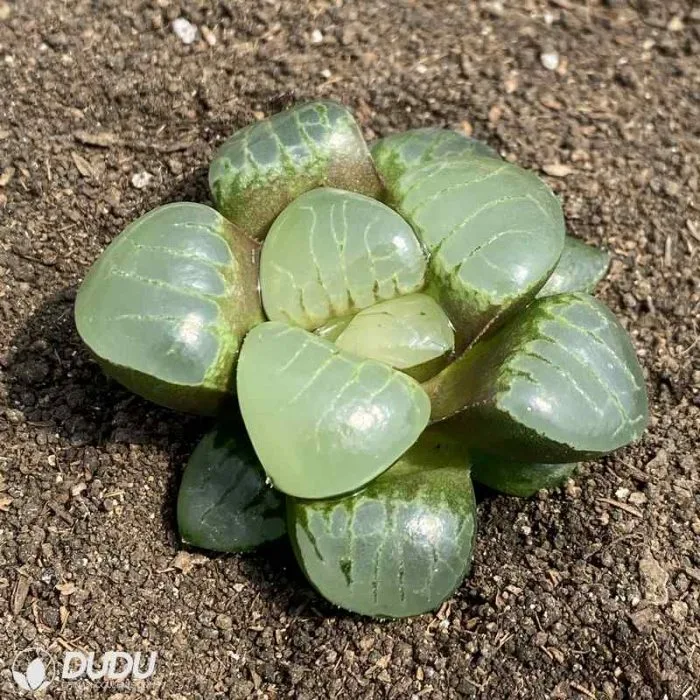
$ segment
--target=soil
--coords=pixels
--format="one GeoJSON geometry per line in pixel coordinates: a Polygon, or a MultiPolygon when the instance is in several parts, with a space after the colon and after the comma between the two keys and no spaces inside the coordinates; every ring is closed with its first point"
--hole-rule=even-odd
{"type": "Polygon", "coordinates": [[[193,2],[170,0],[0,0],[0,615],[0,697],[19,697],[9,669],[16,652],[38,645],[58,654],[67,649],[159,651],[156,674],[146,681],[113,685],[55,681],[46,692],[53,698],[529,698],[699,698],[700,690],[700,528],[698,455],[700,443],[700,5],[673,0],[447,2],[443,0],[288,0],[193,2]],[[129,221],[158,204],[185,199],[207,201],[206,165],[215,146],[235,129],[296,99],[338,98],[354,109],[369,139],[407,126],[442,125],[474,133],[509,158],[541,172],[563,198],[570,232],[613,251],[612,271],[599,293],[629,329],[644,365],[653,411],[645,439],[607,459],[585,465],[567,486],[528,501],[482,494],[477,552],[472,576],[439,612],[404,621],[378,622],[335,611],[308,587],[284,544],[245,557],[181,553],[172,513],[180,470],[207,423],[156,408],[105,379],[81,346],[71,318],[76,285],[101,250],[129,221]],[[177,17],[188,18],[200,31],[187,46],[171,28],[177,17]]]}

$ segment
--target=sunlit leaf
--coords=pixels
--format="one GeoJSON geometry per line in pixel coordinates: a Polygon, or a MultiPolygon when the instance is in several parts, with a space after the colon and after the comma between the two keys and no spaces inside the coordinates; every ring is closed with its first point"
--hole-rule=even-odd
{"type": "Polygon", "coordinates": [[[440,163],[452,158],[466,159],[472,156],[482,156],[498,158],[498,154],[486,144],[452,130],[428,127],[410,130],[386,136],[372,145],[371,151],[377,170],[385,185],[388,197],[391,201],[396,195],[396,182],[407,170],[433,163],[440,163]]]}
{"type": "Polygon", "coordinates": [[[357,494],[339,499],[318,501],[288,500],[288,528],[297,559],[310,582],[326,599],[339,606],[361,614],[382,617],[400,617],[419,614],[435,609],[459,586],[470,566],[476,527],[476,509],[466,453],[460,443],[433,429],[428,429],[416,444],[390,469],[357,494]]]}
{"type": "Polygon", "coordinates": [[[261,255],[260,282],[263,304],[268,318],[286,322],[309,329],[317,328],[333,317],[342,317],[380,301],[419,290],[424,285],[427,262],[419,242],[409,225],[391,209],[380,202],[361,195],[329,188],[319,188],[300,196],[276,219],[264,243],[261,255]]]}
{"type": "Polygon", "coordinates": [[[435,374],[445,365],[454,347],[454,334],[449,320],[435,300],[424,294],[412,294],[376,304],[358,313],[336,339],[336,345],[342,349],[360,356],[379,360],[405,372],[422,382],[435,374]]]}
{"type": "Polygon", "coordinates": [[[216,152],[209,171],[209,184],[216,207],[222,214],[257,238],[264,237],[275,218],[287,205],[304,192],[322,186],[335,187],[375,197],[381,193],[381,185],[362,135],[351,113],[342,105],[328,101],[316,101],[299,105],[237,131],[216,152]]]}
{"type": "Polygon", "coordinates": [[[275,487],[288,494],[306,498],[326,498],[357,489],[381,474],[416,440],[429,420],[430,402],[418,383],[404,374],[376,361],[364,360],[342,352],[331,343],[309,332],[277,322],[269,322],[253,328],[244,342],[238,367],[238,393],[242,416],[260,461],[275,487]]]}
{"type": "Polygon", "coordinates": [[[602,303],[583,293],[557,295],[537,300],[512,322],[487,339],[479,342],[462,357],[424,385],[432,399],[432,420],[450,419],[446,423],[459,432],[466,444],[507,458],[548,463],[571,462],[607,453],[636,439],[642,434],[648,419],[647,399],[643,375],[629,337],[614,316],[602,303]]]}
{"type": "Polygon", "coordinates": [[[535,175],[512,164],[488,157],[471,157],[437,162],[406,171],[396,184],[396,208],[412,226],[431,255],[428,291],[435,296],[454,324],[457,334],[457,348],[462,349],[489,325],[502,321],[533,298],[555,267],[564,245],[564,221],[560,203],[545,183],[535,175]]]}
{"type": "Polygon", "coordinates": [[[78,331],[105,371],[133,391],[157,403],[179,410],[207,414],[214,413],[233,387],[234,368],[241,342],[246,332],[263,318],[257,288],[257,259],[258,245],[209,207],[191,203],[176,203],[155,209],[131,224],[112,242],[90,269],[77,295],[75,313],[78,331]]]}

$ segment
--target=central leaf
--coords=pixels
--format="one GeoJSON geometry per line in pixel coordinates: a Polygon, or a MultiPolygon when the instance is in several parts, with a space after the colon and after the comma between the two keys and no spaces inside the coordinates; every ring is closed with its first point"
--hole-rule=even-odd
{"type": "Polygon", "coordinates": [[[349,492],[363,486],[384,471],[415,442],[429,421],[430,401],[421,386],[408,376],[380,362],[361,359],[341,351],[330,342],[306,331],[277,322],[268,322],[253,328],[244,342],[238,365],[237,384],[241,412],[253,445],[268,476],[276,488],[288,494],[306,498],[325,498],[349,492]]]}
{"type": "Polygon", "coordinates": [[[409,225],[395,212],[380,202],[359,194],[327,188],[319,188],[300,196],[276,219],[264,243],[261,255],[260,283],[263,305],[268,318],[294,324],[310,330],[319,327],[333,317],[340,317],[372,305],[377,302],[419,290],[424,284],[427,263],[419,242],[409,225]]]}

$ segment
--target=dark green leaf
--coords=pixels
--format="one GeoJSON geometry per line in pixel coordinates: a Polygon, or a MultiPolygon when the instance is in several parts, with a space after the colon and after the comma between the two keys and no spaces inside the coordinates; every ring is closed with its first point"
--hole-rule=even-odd
{"type": "Polygon", "coordinates": [[[492,336],[479,342],[462,357],[424,386],[432,399],[432,420],[450,419],[447,424],[459,431],[468,445],[509,458],[516,454],[521,461],[570,462],[605,454],[640,437],[648,420],[647,398],[643,375],[629,337],[614,316],[602,303],[583,293],[557,295],[537,300],[513,321],[492,336]]]}
{"type": "Polygon", "coordinates": [[[344,106],[330,101],[316,101],[299,105],[242,129],[229,138],[216,153],[209,169],[209,184],[217,210],[258,239],[264,237],[275,218],[287,205],[304,192],[325,185],[377,197],[382,189],[367,147],[354,118],[344,106]]]}
{"type": "Polygon", "coordinates": [[[261,463],[275,487],[288,494],[306,498],[327,498],[357,489],[381,474],[416,440],[427,424],[430,411],[429,400],[419,384],[404,374],[376,361],[364,360],[342,352],[331,343],[309,332],[277,322],[267,322],[253,329],[244,342],[238,367],[238,393],[242,416],[261,463]]]}
{"type": "Polygon", "coordinates": [[[299,563],[312,585],[331,603],[361,614],[382,617],[401,617],[419,614],[435,609],[459,586],[470,566],[476,526],[476,508],[466,455],[460,443],[431,428],[394,466],[359,493],[340,499],[321,501],[288,500],[288,530],[299,563]]]}
{"type": "Polygon", "coordinates": [[[208,206],[185,202],[158,207],[131,224],[110,244],[89,271],[77,295],[75,314],[78,331],[105,371],[133,391],[163,406],[195,413],[214,414],[233,387],[235,364],[242,339],[248,330],[263,319],[257,288],[257,263],[258,245],[208,206]]]}
{"type": "Polygon", "coordinates": [[[561,257],[552,274],[538,294],[538,297],[550,296],[555,294],[569,292],[585,292],[592,293],[596,285],[604,276],[607,271],[610,261],[610,254],[606,251],[586,244],[581,241],[567,235],[561,257]]]}
{"type": "Polygon", "coordinates": [[[458,349],[462,349],[487,327],[501,322],[532,299],[551,273],[560,257],[564,242],[564,221],[560,204],[547,185],[533,174],[506,162],[487,157],[472,157],[465,159],[453,159],[407,170],[397,183],[396,208],[412,226],[431,255],[428,292],[435,295],[455,326],[458,349]]]}
{"type": "Polygon", "coordinates": [[[286,208],[274,222],[262,248],[260,272],[260,282],[263,305],[269,319],[290,323],[311,330],[325,324],[330,318],[345,316],[383,300],[417,291],[424,286],[427,262],[418,240],[410,227],[398,214],[382,203],[359,194],[328,188],[318,188],[302,195],[286,208]]]}
{"type": "Polygon", "coordinates": [[[183,475],[178,498],[177,511],[178,527],[183,542],[205,549],[224,552],[245,551],[280,537],[285,533],[284,498],[267,484],[265,474],[243,430],[237,436],[231,427],[221,424],[202,438],[191,457],[183,475]]]}
{"type": "Polygon", "coordinates": [[[526,498],[536,494],[539,490],[558,487],[572,475],[578,465],[574,463],[554,464],[522,463],[476,451],[471,451],[471,471],[473,480],[501,493],[526,498]]]}

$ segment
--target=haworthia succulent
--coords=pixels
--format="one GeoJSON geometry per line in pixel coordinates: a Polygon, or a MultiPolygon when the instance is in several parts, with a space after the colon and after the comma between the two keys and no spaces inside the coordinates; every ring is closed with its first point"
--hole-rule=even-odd
{"type": "Polygon", "coordinates": [[[563,250],[559,261],[552,274],[538,294],[539,297],[548,296],[559,293],[580,291],[592,293],[596,285],[606,274],[610,261],[610,256],[607,251],[589,245],[571,236],[566,236],[563,250]]]}
{"type": "Polygon", "coordinates": [[[249,550],[269,541],[277,539],[285,533],[284,502],[283,496],[266,484],[265,474],[244,431],[222,423],[204,436],[191,456],[183,475],[177,503],[177,522],[182,541],[188,544],[215,551],[229,552],[249,550]]]}
{"type": "Polygon", "coordinates": [[[548,489],[558,487],[568,479],[579,465],[575,463],[554,464],[526,463],[519,462],[475,451],[471,451],[471,472],[473,480],[501,493],[524,498],[529,498],[542,489],[548,489]]]}
{"type": "Polygon", "coordinates": [[[328,188],[319,188],[303,194],[287,207],[275,221],[264,243],[261,255],[260,281],[263,304],[268,318],[286,322],[309,329],[317,328],[332,318],[346,315],[382,300],[416,291],[424,285],[427,262],[419,242],[409,225],[397,214],[384,204],[359,194],[328,188]]]}
{"type": "Polygon", "coordinates": [[[404,371],[420,381],[424,381],[442,369],[454,347],[454,333],[449,320],[437,303],[428,295],[416,293],[376,304],[358,313],[336,339],[336,345],[342,349],[360,356],[379,360],[404,371]]]}
{"type": "Polygon", "coordinates": [[[342,105],[328,101],[316,101],[299,105],[235,132],[216,152],[209,171],[209,183],[213,199],[219,212],[257,238],[263,238],[275,218],[286,206],[302,193],[319,186],[331,186],[376,197],[381,193],[381,185],[362,135],[351,113],[342,105]]]}
{"type": "Polygon", "coordinates": [[[233,387],[235,363],[242,338],[251,327],[263,320],[257,288],[257,263],[258,245],[210,207],[192,203],[177,203],[159,207],[129,225],[107,248],[89,271],[77,295],[75,314],[78,331],[105,371],[133,391],[157,403],[187,412],[213,414],[233,387]]]}
{"type": "Polygon", "coordinates": [[[435,609],[460,585],[470,566],[476,526],[476,506],[465,453],[461,445],[430,428],[411,449],[384,474],[359,493],[341,499],[318,501],[288,500],[288,531],[299,563],[312,585],[329,601],[350,611],[378,617],[401,617],[420,614],[435,609]]]}
{"type": "Polygon", "coordinates": [[[424,385],[432,399],[432,420],[449,419],[448,424],[459,430],[468,445],[508,458],[516,454],[521,461],[553,462],[571,462],[604,454],[635,440],[642,434],[648,419],[647,399],[643,375],[629,337],[614,316],[602,303],[583,293],[557,295],[536,300],[518,318],[487,339],[479,342],[462,357],[424,385]]]}
{"type": "Polygon", "coordinates": [[[395,186],[398,180],[406,171],[432,163],[444,162],[452,158],[466,159],[472,156],[499,157],[496,151],[486,144],[452,130],[429,127],[415,129],[390,135],[382,138],[372,145],[371,154],[380,177],[383,181],[390,199],[396,196],[395,186]]]}
{"type": "Polygon", "coordinates": [[[488,326],[500,321],[533,298],[555,267],[564,245],[564,221],[560,204],[547,185],[533,174],[509,163],[486,157],[471,157],[434,163],[407,171],[396,183],[396,208],[412,226],[431,255],[429,274],[429,291],[435,295],[455,326],[458,348],[462,349],[488,326]]]}
{"type": "Polygon", "coordinates": [[[352,491],[364,485],[387,469],[418,437],[429,421],[430,405],[426,394],[413,379],[379,362],[361,359],[342,352],[331,343],[309,332],[277,322],[268,322],[254,328],[248,335],[242,348],[237,375],[238,394],[242,415],[253,444],[263,466],[274,486],[285,493],[305,498],[325,498],[352,491]]]}

